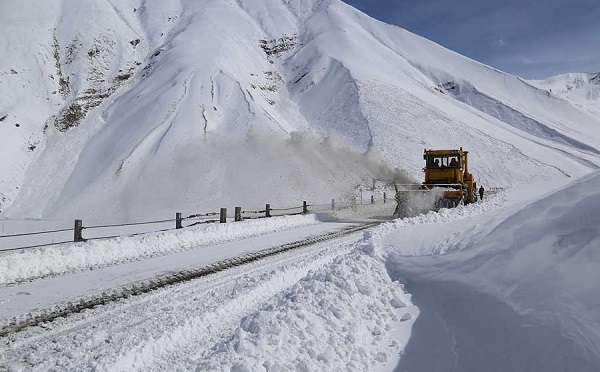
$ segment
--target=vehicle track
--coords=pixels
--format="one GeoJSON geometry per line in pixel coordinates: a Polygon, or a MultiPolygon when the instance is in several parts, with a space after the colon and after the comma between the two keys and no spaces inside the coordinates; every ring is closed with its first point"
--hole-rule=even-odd
{"type": "Polygon", "coordinates": [[[28,314],[24,317],[13,318],[8,324],[0,328],[0,337],[5,337],[19,332],[27,328],[36,326],[92,308],[153,291],[158,289],[203,277],[279,254],[318,243],[339,238],[348,235],[379,225],[382,222],[373,222],[331,233],[325,234],[311,238],[298,241],[224,260],[192,270],[185,270],[172,274],[168,274],[113,290],[109,293],[105,292],[99,295],[67,303],[34,313],[28,314]]]}

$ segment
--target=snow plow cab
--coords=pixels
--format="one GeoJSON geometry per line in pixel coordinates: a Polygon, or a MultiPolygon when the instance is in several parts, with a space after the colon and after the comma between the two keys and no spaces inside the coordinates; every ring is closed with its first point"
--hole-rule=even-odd
{"type": "Polygon", "coordinates": [[[394,214],[395,217],[406,215],[411,212],[406,210],[411,195],[418,194],[424,195],[426,193],[435,192],[434,208],[438,209],[455,207],[462,203],[465,205],[476,201],[476,183],[472,175],[468,170],[468,151],[465,151],[461,148],[457,150],[424,150],[423,157],[425,161],[425,168],[423,168],[425,175],[425,181],[420,185],[396,185],[396,200],[398,205],[394,214]]]}

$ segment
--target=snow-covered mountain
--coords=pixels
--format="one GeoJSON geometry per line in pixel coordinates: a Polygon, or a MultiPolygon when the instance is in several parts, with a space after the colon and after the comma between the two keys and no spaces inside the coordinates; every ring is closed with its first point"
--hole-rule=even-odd
{"type": "MultiPolygon", "coordinates": [[[[191,209],[195,210],[235,204],[285,203],[304,199],[322,201],[339,196],[366,179],[390,177],[393,167],[404,169],[420,180],[423,148],[464,148],[471,151],[471,168],[485,186],[509,186],[535,181],[577,176],[599,167],[600,123],[596,101],[584,104],[539,82],[528,82],[469,59],[404,30],[378,22],[338,0],[173,0],[77,1],[7,0],[0,3],[0,12],[5,15],[0,27],[0,210],[10,216],[127,218],[191,209]]],[[[591,88],[595,78],[589,77],[587,86],[591,88]]]]}
{"type": "Polygon", "coordinates": [[[600,112],[600,73],[570,73],[568,74],[563,74],[551,77],[544,80],[534,80],[530,81],[531,84],[547,91],[571,102],[579,107],[586,107],[592,111],[597,116],[600,112]]]}

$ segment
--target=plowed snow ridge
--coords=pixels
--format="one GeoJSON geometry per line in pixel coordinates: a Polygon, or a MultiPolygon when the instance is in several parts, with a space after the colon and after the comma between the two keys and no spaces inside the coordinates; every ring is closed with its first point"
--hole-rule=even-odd
{"type": "Polygon", "coordinates": [[[255,220],[224,224],[215,224],[190,227],[185,229],[158,233],[150,233],[142,236],[126,237],[49,247],[10,253],[0,256],[0,285],[38,278],[49,275],[57,275],[106,266],[177,252],[193,249],[200,246],[213,245],[270,233],[318,223],[315,215],[306,215],[274,217],[267,220],[255,220]]]}

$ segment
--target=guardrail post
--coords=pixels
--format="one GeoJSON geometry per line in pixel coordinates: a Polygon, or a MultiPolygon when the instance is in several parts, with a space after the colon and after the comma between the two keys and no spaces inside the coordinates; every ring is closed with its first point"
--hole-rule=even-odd
{"type": "Polygon", "coordinates": [[[385,204],[387,200],[387,196],[385,191],[383,194],[383,203],[385,204]]]}
{"type": "Polygon", "coordinates": [[[76,219],[74,223],[74,242],[83,242],[84,240],[82,236],[83,225],[82,224],[82,220],[78,219],[76,219]]]}
{"type": "Polygon", "coordinates": [[[182,214],[180,213],[176,213],[176,229],[181,229],[182,227],[182,214]]]}
{"type": "Polygon", "coordinates": [[[242,221],[241,207],[235,207],[235,215],[234,220],[237,222],[242,221]]]}
{"type": "Polygon", "coordinates": [[[375,200],[374,195],[371,195],[371,204],[374,204],[375,202],[375,200]]]}
{"type": "Polygon", "coordinates": [[[266,204],[265,211],[265,217],[271,217],[271,208],[270,204],[266,204]]]}
{"type": "Polygon", "coordinates": [[[303,212],[301,213],[306,214],[308,213],[308,209],[307,202],[305,201],[303,201],[303,212]]]}
{"type": "Polygon", "coordinates": [[[331,209],[334,210],[335,210],[335,201],[333,198],[331,201],[331,209]]]}
{"type": "Polygon", "coordinates": [[[220,223],[226,223],[227,213],[227,208],[221,208],[220,211],[220,223]]]}

